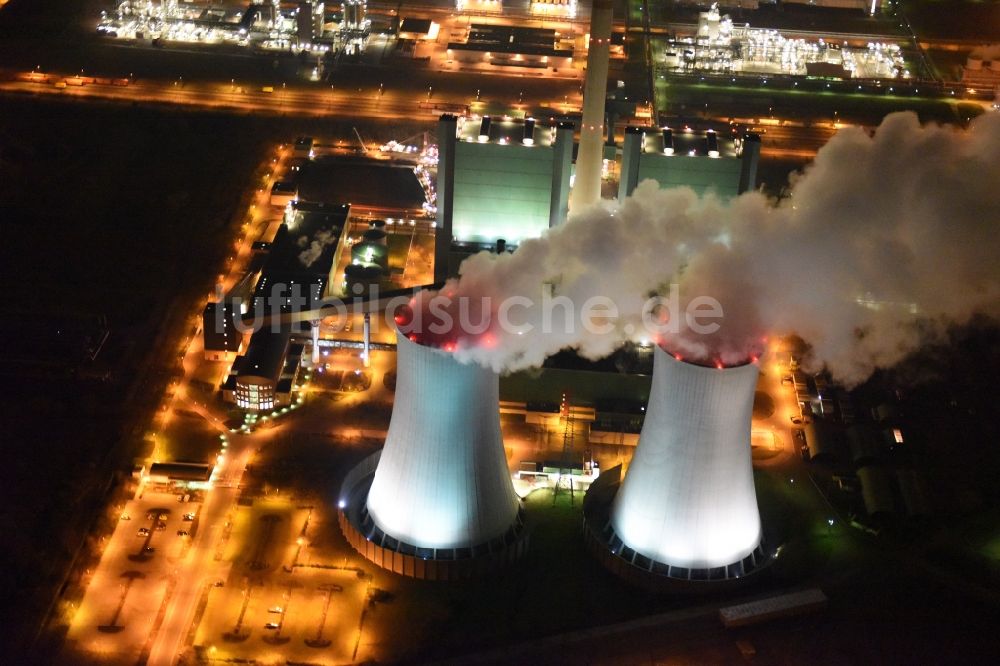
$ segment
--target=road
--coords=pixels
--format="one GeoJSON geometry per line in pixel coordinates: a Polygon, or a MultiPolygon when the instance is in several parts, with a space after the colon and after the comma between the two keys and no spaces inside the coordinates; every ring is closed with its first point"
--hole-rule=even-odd
{"type": "MultiPolygon", "coordinates": [[[[217,464],[212,487],[206,493],[198,520],[199,526],[186,557],[174,572],[174,586],[170,597],[164,601],[167,609],[159,628],[155,629],[147,663],[154,666],[171,666],[186,646],[200,600],[209,586],[228,577],[232,562],[217,558],[218,546],[226,531],[239,495],[243,473],[262,440],[274,436],[274,430],[250,435],[229,435],[227,448],[217,464]]],[[[220,282],[224,290],[231,288],[244,272],[252,254],[252,244],[280,213],[268,206],[266,186],[257,192],[251,205],[253,225],[246,225],[246,232],[238,242],[230,272],[220,282]]],[[[183,407],[199,414],[221,432],[226,432],[222,418],[208,407],[187,397],[187,388],[204,362],[202,338],[196,334],[187,347],[184,360],[185,378],[169,403],[168,409],[183,407]]],[[[273,159],[269,174],[268,185],[284,169],[291,151],[282,147],[273,159]]]]}
{"type": "Polygon", "coordinates": [[[234,443],[221,470],[217,470],[217,481],[214,488],[208,492],[199,517],[201,526],[184,561],[175,574],[176,583],[162,624],[156,633],[147,663],[152,666],[171,666],[185,645],[200,598],[208,585],[227,578],[231,562],[215,560],[216,545],[225,527],[227,513],[232,509],[239,495],[238,485],[254,446],[246,438],[233,437],[234,443]]]}
{"type": "Polygon", "coordinates": [[[400,120],[431,119],[447,111],[462,113],[469,109],[490,110],[500,108],[509,113],[522,113],[539,117],[576,112],[579,106],[579,83],[575,79],[547,80],[541,78],[454,74],[441,74],[437,76],[415,76],[399,89],[371,78],[366,80],[353,70],[340,78],[333,86],[301,85],[252,86],[232,80],[224,83],[144,80],[133,81],[128,85],[90,83],[75,85],[92,79],[63,74],[9,72],[0,85],[0,91],[7,93],[51,95],[82,101],[108,100],[123,103],[168,104],[233,112],[400,120]],[[516,88],[524,103],[512,104],[507,101],[516,88]]]}

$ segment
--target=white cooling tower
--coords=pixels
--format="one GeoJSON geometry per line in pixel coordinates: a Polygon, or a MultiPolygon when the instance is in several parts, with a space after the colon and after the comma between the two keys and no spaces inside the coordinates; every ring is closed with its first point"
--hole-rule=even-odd
{"type": "Polygon", "coordinates": [[[422,549],[461,549],[483,545],[505,535],[518,521],[519,504],[508,470],[499,422],[498,375],[482,366],[457,362],[450,353],[413,342],[398,333],[397,380],[394,405],[388,433],[367,499],[367,512],[376,527],[394,540],[422,549]]]}
{"type": "Polygon", "coordinates": [[[683,363],[657,347],[654,352],[654,368],[651,392],[638,447],[611,509],[612,551],[644,569],[659,570],[671,576],[701,578],[700,572],[726,566],[726,570],[710,578],[737,576],[744,572],[743,560],[755,552],[761,542],[761,526],[753,481],[750,441],[751,416],[759,369],[756,364],[719,369],[683,363]]]}

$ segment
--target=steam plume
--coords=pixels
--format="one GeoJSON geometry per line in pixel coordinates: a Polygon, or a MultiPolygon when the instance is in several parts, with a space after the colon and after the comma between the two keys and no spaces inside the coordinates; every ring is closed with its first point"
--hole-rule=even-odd
{"type": "Polygon", "coordinates": [[[334,244],[338,241],[338,236],[334,231],[326,229],[321,229],[315,233],[311,243],[306,236],[300,236],[297,242],[299,247],[305,248],[298,256],[300,263],[305,267],[310,267],[322,254],[324,249],[328,246],[334,244]]]}
{"type": "MultiPolygon", "coordinates": [[[[677,285],[680,308],[669,312],[675,324],[694,298],[708,296],[717,300],[725,313],[716,332],[698,333],[683,325],[678,331],[655,332],[651,340],[688,359],[708,363],[740,364],[759,353],[765,335],[798,334],[812,344],[815,359],[848,384],[865,379],[875,367],[893,365],[946,323],[960,323],[977,313],[996,317],[1000,312],[1000,113],[975,119],[967,130],[920,124],[913,113],[888,115],[873,137],[858,127],[841,130],[818,154],[813,164],[792,182],[790,198],[777,203],[753,192],[724,203],[711,194],[700,198],[687,188],[662,190],[647,180],[621,206],[605,203],[586,210],[543,237],[525,241],[510,255],[479,254],[463,262],[458,280],[450,281],[439,294],[421,294],[413,310],[433,321],[432,305],[459,323],[461,297],[467,297],[467,320],[429,341],[454,347],[458,357],[505,372],[535,366],[560,349],[575,348],[587,358],[604,357],[626,340],[650,339],[649,327],[643,327],[643,309],[650,294],[668,295],[671,283],[677,285]],[[594,296],[611,299],[618,317],[599,318],[606,329],[595,333],[557,313],[545,327],[543,303],[546,293],[571,300],[578,309],[594,296]],[[499,325],[499,308],[512,297],[527,297],[533,305],[511,308],[509,319],[534,328],[521,334],[499,325]],[[484,331],[475,326],[485,313],[491,316],[484,331]]],[[[655,313],[660,324],[670,321],[662,309],[655,313]]]]}

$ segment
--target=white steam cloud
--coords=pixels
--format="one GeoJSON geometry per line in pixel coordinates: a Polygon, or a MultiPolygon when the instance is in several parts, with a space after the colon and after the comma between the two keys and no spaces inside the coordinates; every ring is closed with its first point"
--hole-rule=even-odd
{"type": "MultiPolygon", "coordinates": [[[[764,336],[798,334],[813,346],[814,359],[847,384],[864,380],[875,367],[893,365],[945,325],[964,322],[975,313],[1000,316],[1000,113],[979,117],[967,130],[920,124],[913,113],[890,114],[872,137],[858,127],[839,131],[801,176],[793,179],[790,198],[777,203],[753,192],[724,203],[712,195],[700,197],[687,188],[663,190],[647,181],[621,206],[605,203],[578,214],[543,237],[523,242],[514,254],[481,253],[468,259],[441,293],[456,302],[464,295],[472,302],[471,324],[481,321],[477,309],[488,309],[492,319],[485,333],[452,335],[458,357],[505,372],[540,365],[546,357],[568,347],[593,360],[610,354],[625,340],[657,342],[678,355],[705,362],[741,363],[760,352],[764,336]],[[668,295],[671,283],[677,286],[680,309],[670,309],[674,324],[684,319],[684,308],[699,296],[715,298],[725,311],[714,334],[697,333],[686,326],[649,336],[642,313],[650,293],[668,295]],[[617,309],[598,333],[563,319],[560,308],[546,326],[543,303],[547,291],[582,308],[589,300],[599,311],[605,298],[617,309]],[[533,304],[508,306],[507,319],[533,329],[522,334],[498,323],[501,305],[526,296],[533,304]]],[[[423,293],[415,310],[427,310],[435,296],[423,293]]],[[[458,322],[457,306],[448,306],[458,322]]]]}
{"type": "Polygon", "coordinates": [[[326,247],[334,244],[338,241],[339,235],[332,230],[322,229],[317,231],[311,241],[305,236],[300,236],[297,242],[299,247],[305,248],[298,256],[299,261],[304,267],[308,268],[319,259],[326,247]]]}

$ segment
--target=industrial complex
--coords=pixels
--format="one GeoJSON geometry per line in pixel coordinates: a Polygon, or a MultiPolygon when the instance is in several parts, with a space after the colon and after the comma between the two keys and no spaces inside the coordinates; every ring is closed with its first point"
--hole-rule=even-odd
{"type": "MultiPolygon", "coordinates": [[[[466,663],[731,663],[755,659],[757,636],[807,655],[809,623],[850,604],[847,578],[883,581],[913,570],[940,587],[952,584],[951,562],[965,562],[929,526],[935,501],[916,455],[914,413],[897,408],[912,397],[883,377],[838,383],[827,357],[811,356],[834,327],[818,317],[802,332],[774,313],[784,306],[754,287],[798,270],[809,294],[787,305],[800,317],[814,291],[870,318],[851,328],[859,358],[834,361],[871,372],[924,340],[954,334],[914,319],[922,311],[899,284],[871,294],[882,245],[896,247],[900,283],[919,262],[888,221],[882,237],[856,241],[868,262],[834,285],[796,252],[817,237],[790,224],[832,208],[847,218],[872,201],[886,217],[895,204],[869,183],[835,189],[844,202],[801,199],[795,182],[816,183],[811,171],[794,175],[845,122],[838,113],[788,121],[772,108],[868,85],[876,96],[923,79],[917,37],[877,39],[845,31],[827,41],[784,26],[780,10],[757,0],[659,3],[606,0],[430,0],[426,3],[197,0],[114,0],[87,30],[103,49],[209,63],[215,58],[247,79],[147,85],[140,77],[51,76],[39,65],[16,84],[58,83],[69,105],[105,81],[113,99],[198,105],[221,118],[267,114],[252,131],[266,151],[240,194],[219,204],[219,262],[187,290],[198,299],[169,329],[158,320],[147,322],[170,371],[137,363],[128,395],[164,389],[148,420],[120,428],[141,446],[105,453],[128,457],[130,470],[104,481],[94,558],[76,560],[50,604],[40,635],[52,641],[53,663],[217,664],[466,663]],[[665,325],[692,324],[715,294],[684,293],[684,313],[662,305],[684,279],[696,289],[733,288],[733,320],[747,329],[690,340],[665,325]],[[565,307],[565,331],[532,309],[539,293],[565,307]],[[604,331],[573,331],[579,294],[609,301],[578,321],[604,331]],[[869,339],[896,321],[894,356],[869,339]],[[888,533],[921,551],[870,546],[888,533]],[[516,307],[529,314],[520,330],[506,319],[516,307]],[[760,635],[750,626],[790,622],[760,635]],[[770,168],[791,184],[775,188],[770,168]],[[759,264],[735,255],[759,251],[759,264]],[[748,98],[746,113],[728,111],[748,98]]],[[[44,347],[47,367],[73,361],[58,379],[110,383],[92,364],[116,333],[106,317],[67,314],[45,320],[23,317],[0,328],[26,359],[44,347]]],[[[866,25],[894,8],[880,0],[794,0],[812,9],[849,11],[843,25],[866,25]]],[[[1000,54],[979,45],[960,68],[965,85],[996,85],[1000,54]]],[[[931,230],[920,206],[953,171],[919,180],[903,210],[931,230]]],[[[877,132],[858,121],[840,150],[858,161],[877,132]]],[[[959,440],[974,412],[945,390],[950,425],[959,440]]],[[[860,165],[886,186],[913,153],[898,130],[900,155],[889,170],[860,165]]],[[[954,152],[963,169],[987,169],[965,148],[954,152]]],[[[965,593],[994,604],[986,585],[965,583],[965,593]]],[[[824,652],[863,664],[867,656],[837,647],[824,652]]],[[[954,501],[991,515],[971,491],[954,501]]],[[[766,663],[797,660],[773,648],[766,663]]],[[[846,634],[868,619],[830,626],[846,634]]],[[[188,192],[167,202],[181,215],[188,192]]],[[[833,173],[834,153],[813,171],[833,173]]],[[[132,166],[144,158],[118,152],[132,166]]]]}

